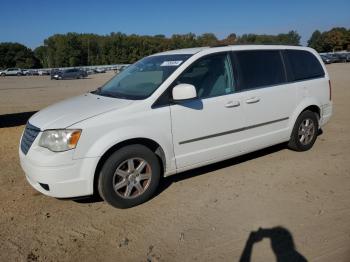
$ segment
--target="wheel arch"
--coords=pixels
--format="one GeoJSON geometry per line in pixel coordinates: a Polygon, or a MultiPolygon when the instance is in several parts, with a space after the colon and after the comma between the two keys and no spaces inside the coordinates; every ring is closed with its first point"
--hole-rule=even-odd
{"type": "Polygon", "coordinates": [[[317,114],[318,121],[319,119],[320,121],[321,113],[321,107],[319,103],[314,99],[310,99],[310,98],[305,100],[297,106],[297,107],[290,119],[289,126],[289,137],[291,136],[295,123],[297,119],[301,113],[307,110],[309,110],[317,114]]]}
{"type": "Polygon", "coordinates": [[[305,108],[305,109],[301,111],[299,115],[303,112],[307,110],[311,111],[317,114],[318,120],[320,119],[321,113],[321,108],[319,106],[315,105],[311,105],[305,108]]]}
{"type": "Polygon", "coordinates": [[[290,118],[290,128],[293,129],[295,123],[300,114],[306,110],[309,110],[316,113],[318,116],[318,118],[319,120],[322,114],[321,108],[321,104],[317,99],[310,97],[306,97],[308,98],[304,98],[296,107],[296,108],[290,118]]]}
{"type": "Polygon", "coordinates": [[[166,157],[163,148],[155,141],[151,139],[147,138],[140,137],[138,138],[134,138],[125,140],[118,143],[112,146],[103,154],[98,162],[94,172],[93,189],[94,194],[98,193],[97,187],[100,174],[100,172],[106,160],[115,152],[121,148],[129,145],[133,145],[137,144],[145,146],[155,153],[159,160],[161,165],[160,164],[163,174],[166,169],[166,157]]]}

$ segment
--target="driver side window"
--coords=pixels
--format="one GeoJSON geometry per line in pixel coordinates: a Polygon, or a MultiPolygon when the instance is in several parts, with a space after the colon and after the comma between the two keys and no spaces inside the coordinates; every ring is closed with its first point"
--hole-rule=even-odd
{"type": "Polygon", "coordinates": [[[184,83],[194,85],[197,92],[198,98],[207,98],[229,94],[234,93],[234,88],[232,76],[231,64],[229,56],[225,53],[221,53],[208,56],[201,58],[193,63],[181,76],[177,79],[176,84],[184,83]]]}

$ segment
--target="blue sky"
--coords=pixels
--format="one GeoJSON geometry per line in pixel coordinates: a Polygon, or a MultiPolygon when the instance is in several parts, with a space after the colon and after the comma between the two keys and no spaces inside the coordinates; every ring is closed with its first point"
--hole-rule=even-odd
{"type": "Polygon", "coordinates": [[[297,30],[302,37],[301,43],[305,44],[312,32],[316,29],[323,31],[336,26],[342,26],[350,28],[350,0],[319,1],[313,0],[275,1],[263,0],[259,1],[193,0],[143,0],[105,1],[101,0],[69,1],[64,0],[54,1],[47,0],[27,1],[23,0],[9,1],[0,1],[0,42],[19,42],[34,48],[42,44],[44,39],[56,33],[72,32],[106,34],[113,32],[133,33],[145,35],[163,34],[167,36],[177,33],[186,33],[191,32],[198,34],[209,32],[215,33],[218,38],[224,38],[230,33],[235,33],[239,35],[246,33],[258,33],[275,34],[292,30],[297,30]]]}

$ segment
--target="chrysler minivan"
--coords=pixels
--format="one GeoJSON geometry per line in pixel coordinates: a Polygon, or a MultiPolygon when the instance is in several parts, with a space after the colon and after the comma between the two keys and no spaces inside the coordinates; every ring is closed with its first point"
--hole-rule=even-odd
{"type": "Polygon", "coordinates": [[[19,151],[21,165],[28,181],[35,189],[46,195],[61,198],[70,198],[98,194],[107,202],[115,207],[125,208],[134,206],[146,201],[155,193],[161,176],[167,176],[285,142],[292,150],[305,151],[312,147],[322,126],[326,125],[332,114],[331,87],[327,71],[319,55],[311,48],[288,46],[237,46],[193,48],[163,52],[146,57],[132,65],[92,92],[60,102],[40,111],[29,119],[21,139],[19,151]]]}

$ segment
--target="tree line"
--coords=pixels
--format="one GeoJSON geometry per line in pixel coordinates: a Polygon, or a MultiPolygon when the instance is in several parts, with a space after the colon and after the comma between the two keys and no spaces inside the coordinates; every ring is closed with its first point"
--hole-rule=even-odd
{"type": "Polygon", "coordinates": [[[38,58],[35,56],[33,51],[25,46],[21,44],[17,43],[0,43],[0,68],[8,68],[12,67],[27,68],[38,68],[42,66],[42,65],[38,58]]]}
{"type": "Polygon", "coordinates": [[[162,35],[149,36],[135,35],[136,34],[128,35],[119,32],[106,35],[67,33],[69,34],[58,34],[54,35],[44,40],[44,45],[35,49],[34,53],[44,67],[58,67],[88,65],[115,64],[132,63],[148,55],[163,51],[175,49],[203,46],[209,46],[233,44],[242,44],[253,43],[288,44],[299,45],[300,37],[294,30],[286,34],[272,35],[259,35],[251,34],[238,37],[234,34],[230,34],[226,38],[219,40],[213,33],[206,33],[198,36],[192,33],[184,34],[175,34],[170,37],[162,35]]]}
{"type": "Polygon", "coordinates": [[[342,27],[338,27],[332,29],[328,31],[321,32],[318,30],[314,31],[310,38],[308,42],[308,46],[313,48],[319,52],[331,52],[345,50],[350,51],[350,29],[347,29],[342,27]]]}
{"type": "MultiPolygon", "coordinates": [[[[145,56],[155,53],[168,50],[204,46],[230,45],[239,44],[271,44],[300,45],[300,35],[295,31],[289,31],[291,32],[274,35],[260,34],[245,34],[238,36],[233,33],[222,39],[218,39],[213,33],[206,33],[198,35],[192,33],[184,34],[175,34],[169,37],[162,35],[147,36],[133,34],[129,35],[118,32],[106,35],[70,33],[64,34],[56,34],[45,39],[43,45],[32,50],[21,44],[17,43],[0,43],[0,68],[16,67],[25,68],[56,67],[82,66],[91,65],[114,64],[127,64],[135,62],[145,56]]],[[[350,49],[350,39],[349,41],[350,30],[343,28],[335,28],[327,32],[323,32],[315,31],[309,41],[309,45],[318,51],[322,51],[332,49],[350,49]]]]}

